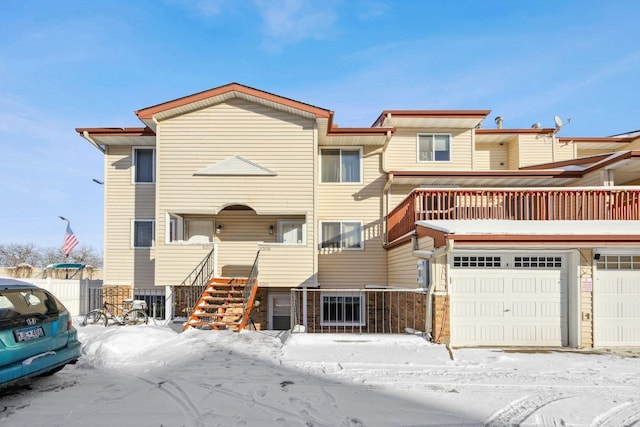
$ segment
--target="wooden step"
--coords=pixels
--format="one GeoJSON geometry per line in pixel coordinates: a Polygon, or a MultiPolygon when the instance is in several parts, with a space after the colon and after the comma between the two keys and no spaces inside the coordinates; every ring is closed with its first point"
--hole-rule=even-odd
{"type": "Polygon", "coordinates": [[[231,303],[241,303],[245,300],[241,297],[226,297],[218,296],[206,295],[202,297],[202,300],[210,302],[231,303]]]}

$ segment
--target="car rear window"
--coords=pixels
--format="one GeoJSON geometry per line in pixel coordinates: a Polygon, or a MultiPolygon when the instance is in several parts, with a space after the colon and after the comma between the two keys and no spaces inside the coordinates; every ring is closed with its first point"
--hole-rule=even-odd
{"type": "Polygon", "coordinates": [[[57,315],[62,308],[61,304],[51,295],[39,289],[24,289],[20,290],[6,290],[0,291],[0,320],[15,317],[29,315],[36,315],[40,314],[48,316],[57,315]]]}

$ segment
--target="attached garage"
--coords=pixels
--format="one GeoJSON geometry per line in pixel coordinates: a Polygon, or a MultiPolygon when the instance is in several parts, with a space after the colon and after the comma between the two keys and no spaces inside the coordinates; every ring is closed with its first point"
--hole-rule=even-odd
{"type": "Polygon", "coordinates": [[[597,257],[594,288],[594,345],[600,347],[631,346],[640,346],[640,252],[633,254],[602,254],[597,257]]]}
{"type": "Polygon", "coordinates": [[[459,346],[567,346],[569,333],[568,322],[568,255],[560,253],[556,254],[527,252],[523,253],[497,253],[492,251],[483,253],[474,251],[473,253],[453,253],[450,265],[450,309],[451,345],[459,346]]]}

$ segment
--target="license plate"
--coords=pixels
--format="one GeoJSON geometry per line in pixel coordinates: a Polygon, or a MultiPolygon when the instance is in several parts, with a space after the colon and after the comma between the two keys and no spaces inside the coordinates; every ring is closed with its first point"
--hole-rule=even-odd
{"type": "Polygon", "coordinates": [[[35,327],[26,328],[14,331],[14,335],[16,339],[16,342],[20,342],[27,341],[39,338],[45,335],[42,326],[33,326],[35,327]]]}

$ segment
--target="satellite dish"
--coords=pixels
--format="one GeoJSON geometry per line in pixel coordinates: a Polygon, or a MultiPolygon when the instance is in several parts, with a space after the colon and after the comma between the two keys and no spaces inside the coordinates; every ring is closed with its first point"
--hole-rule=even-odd
{"type": "Polygon", "coordinates": [[[555,114],[554,119],[555,125],[558,130],[563,126],[563,123],[560,117],[556,115],[555,114]]]}

